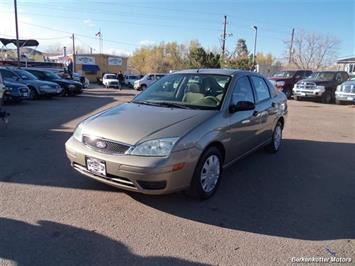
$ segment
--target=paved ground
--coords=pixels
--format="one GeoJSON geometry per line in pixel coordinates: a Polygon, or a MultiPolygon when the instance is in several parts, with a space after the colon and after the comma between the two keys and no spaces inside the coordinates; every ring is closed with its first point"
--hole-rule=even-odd
{"type": "Polygon", "coordinates": [[[289,101],[289,119],[284,134],[285,139],[281,151],[275,155],[259,151],[228,169],[217,194],[209,201],[199,202],[187,198],[182,194],[163,196],[147,196],[121,191],[96,182],[82,176],[71,169],[64,153],[64,145],[76,124],[85,117],[98,111],[128,100],[135,94],[132,90],[119,91],[98,89],[91,89],[79,97],[42,100],[6,107],[12,113],[11,122],[7,129],[0,128],[0,264],[37,265],[128,265],[209,264],[232,265],[282,265],[291,263],[291,257],[312,256],[329,257],[333,251],[340,257],[355,257],[355,107],[327,105],[310,102],[289,101]]]}

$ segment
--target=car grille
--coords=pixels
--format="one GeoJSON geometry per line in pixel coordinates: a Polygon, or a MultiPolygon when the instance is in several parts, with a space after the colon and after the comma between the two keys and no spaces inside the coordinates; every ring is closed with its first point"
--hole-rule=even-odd
{"type": "Polygon", "coordinates": [[[299,82],[301,83],[297,83],[297,88],[302,89],[314,89],[316,88],[316,84],[312,82],[299,82]]]}
{"type": "Polygon", "coordinates": [[[114,81],[109,82],[110,85],[118,85],[118,82],[114,81]]]}
{"type": "Polygon", "coordinates": [[[131,147],[128,145],[100,138],[92,138],[88,136],[83,136],[83,143],[87,146],[100,152],[106,153],[123,154],[131,147]]]}
{"type": "Polygon", "coordinates": [[[345,85],[341,86],[341,91],[345,93],[355,93],[355,85],[345,85]]]}

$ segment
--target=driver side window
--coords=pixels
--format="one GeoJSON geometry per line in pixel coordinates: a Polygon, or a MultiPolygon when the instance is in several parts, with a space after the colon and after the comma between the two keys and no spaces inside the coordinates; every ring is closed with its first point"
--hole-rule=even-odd
{"type": "Polygon", "coordinates": [[[253,92],[250,82],[247,76],[246,76],[239,78],[235,87],[233,90],[232,97],[232,103],[235,104],[240,101],[246,101],[250,102],[255,103],[253,92]]]}

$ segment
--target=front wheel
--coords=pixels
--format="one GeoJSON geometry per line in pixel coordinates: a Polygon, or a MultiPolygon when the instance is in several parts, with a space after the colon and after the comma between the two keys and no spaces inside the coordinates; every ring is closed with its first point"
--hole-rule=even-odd
{"type": "Polygon", "coordinates": [[[188,192],[188,194],[196,198],[201,199],[206,199],[212,196],[215,192],[219,184],[222,171],[222,156],[220,151],[215,147],[210,147],[203,153],[195,169],[188,192]]]}
{"type": "Polygon", "coordinates": [[[303,100],[302,99],[300,96],[294,96],[294,100],[299,101],[303,100]]]}
{"type": "Polygon", "coordinates": [[[282,140],[282,135],[283,127],[281,122],[279,120],[276,125],[272,136],[272,140],[270,144],[267,147],[268,150],[273,153],[276,153],[280,148],[282,140]]]}
{"type": "Polygon", "coordinates": [[[30,89],[30,97],[28,97],[32,100],[35,100],[39,98],[39,96],[36,90],[37,89],[31,88],[30,89]]]}

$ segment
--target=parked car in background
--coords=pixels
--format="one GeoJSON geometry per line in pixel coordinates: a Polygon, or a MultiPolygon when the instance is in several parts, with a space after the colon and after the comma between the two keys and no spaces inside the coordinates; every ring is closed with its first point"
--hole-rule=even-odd
{"type": "Polygon", "coordinates": [[[26,85],[30,90],[30,98],[35,99],[41,96],[56,96],[61,94],[63,90],[58,84],[52,82],[46,81],[42,81],[32,74],[22,69],[11,67],[0,67],[0,72],[2,76],[5,81],[16,82],[26,85]]]}
{"type": "Polygon", "coordinates": [[[353,79],[346,81],[340,85],[337,86],[337,90],[335,92],[336,104],[351,103],[355,103],[355,78],[351,78],[353,79]]]}
{"type": "Polygon", "coordinates": [[[113,87],[118,88],[120,87],[120,84],[116,74],[105,73],[102,79],[102,81],[103,85],[107,88],[113,87]]]}
{"type": "Polygon", "coordinates": [[[306,98],[317,99],[321,100],[324,103],[330,103],[335,101],[335,93],[337,86],[347,80],[350,76],[344,71],[321,71],[317,72],[314,72],[309,78],[301,80],[295,84],[293,89],[294,99],[297,100],[301,100],[306,98]]]}
{"type": "Polygon", "coordinates": [[[3,100],[5,103],[10,102],[20,102],[23,100],[29,99],[30,95],[30,91],[28,87],[25,85],[21,83],[5,80],[4,82],[3,82],[6,88],[7,92],[4,94],[3,99],[3,100]]]}
{"type": "Polygon", "coordinates": [[[128,103],[117,106],[88,118],[78,125],[73,135],[66,143],[66,152],[74,169],[87,176],[101,182],[124,189],[149,194],[163,194],[185,189],[193,196],[204,199],[213,195],[217,188],[222,174],[222,169],[255,150],[266,145],[271,152],[278,152],[282,139],[282,132],[285,124],[287,112],[287,100],[285,95],[279,92],[262,76],[254,72],[226,69],[201,69],[193,70],[179,71],[161,78],[128,103]]]}
{"type": "Polygon", "coordinates": [[[135,81],[134,84],[134,89],[139,90],[143,90],[149,86],[153,83],[166,75],[167,74],[159,73],[150,73],[144,76],[140,79],[135,81]]]}
{"type": "Polygon", "coordinates": [[[140,76],[136,75],[125,75],[125,83],[128,87],[133,88],[134,84],[135,81],[140,79],[140,76]]]}
{"type": "Polygon", "coordinates": [[[63,95],[73,95],[82,93],[83,87],[83,85],[79,82],[72,80],[64,79],[54,72],[48,71],[49,70],[44,70],[32,68],[26,68],[25,70],[29,72],[35,76],[40,80],[49,81],[56,83],[62,88],[63,88],[63,95]]]}
{"type": "Polygon", "coordinates": [[[312,71],[308,70],[283,70],[285,71],[280,71],[276,73],[271,77],[269,77],[269,80],[273,80],[275,83],[276,88],[281,91],[286,95],[288,99],[291,98],[292,94],[292,90],[294,86],[299,80],[304,79],[308,77],[312,74],[312,71]]]}

